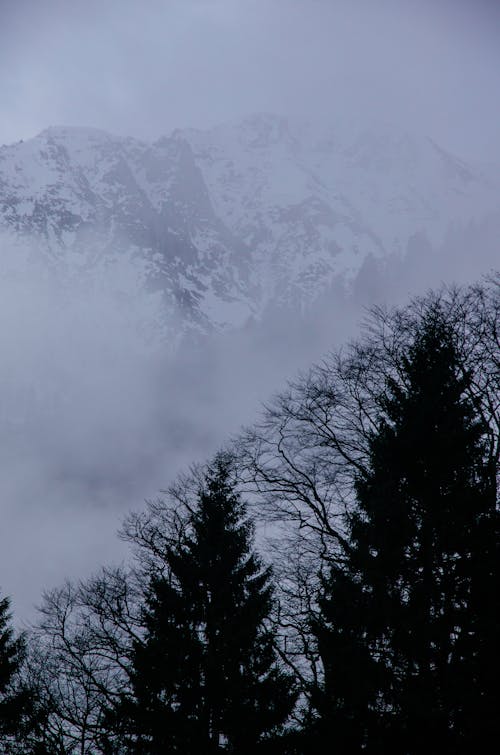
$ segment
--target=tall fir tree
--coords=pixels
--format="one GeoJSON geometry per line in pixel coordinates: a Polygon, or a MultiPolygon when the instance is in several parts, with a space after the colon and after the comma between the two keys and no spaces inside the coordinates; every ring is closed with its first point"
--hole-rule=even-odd
{"type": "Polygon", "coordinates": [[[11,623],[10,602],[9,597],[5,597],[0,600],[0,744],[3,752],[10,752],[22,736],[28,725],[28,716],[31,711],[31,694],[15,679],[19,674],[24,657],[25,649],[25,641],[22,635],[16,636],[11,623]]]}
{"type": "Polygon", "coordinates": [[[193,753],[256,753],[280,729],[294,706],[295,696],[292,679],[280,669],[274,646],[275,635],[267,622],[273,607],[273,600],[270,570],[263,567],[253,548],[253,528],[231,480],[230,461],[221,454],[208,471],[196,503],[189,516],[187,535],[169,548],[165,556],[166,574],[151,579],[144,612],[145,638],[135,644],[131,677],[133,695],[119,707],[118,717],[127,722],[129,751],[142,754],[193,753]]]}
{"type": "Polygon", "coordinates": [[[357,480],[357,505],[349,523],[349,547],[344,558],[333,564],[323,583],[320,620],[314,625],[325,670],[324,685],[315,693],[318,713],[317,737],[334,737],[341,753],[396,751],[399,755],[438,751],[454,753],[481,751],[482,740],[499,734],[496,730],[494,661],[499,628],[496,607],[498,582],[498,520],[496,487],[486,446],[486,431],[467,396],[468,378],[454,340],[454,333],[437,305],[427,312],[419,332],[400,365],[399,379],[388,382],[378,427],[370,439],[368,471],[357,480]]]}

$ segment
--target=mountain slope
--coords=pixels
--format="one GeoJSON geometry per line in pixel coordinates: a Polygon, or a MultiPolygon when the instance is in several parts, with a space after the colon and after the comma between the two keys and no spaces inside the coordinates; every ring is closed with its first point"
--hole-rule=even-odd
{"type": "Polygon", "coordinates": [[[31,140],[0,148],[0,228],[17,243],[25,239],[61,280],[107,276],[124,296],[142,291],[161,297],[161,306],[179,334],[240,326],[250,317],[260,318],[268,307],[308,307],[335,283],[350,285],[369,260],[383,260],[415,251],[416,239],[427,249],[441,246],[451,231],[499,211],[500,191],[480,173],[431,141],[385,126],[363,127],[339,120],[335,127],[322,129],[276,116],[262,114],[208,131],[178,130],[152,144],[91,129],[52,127],[31,140]]]}

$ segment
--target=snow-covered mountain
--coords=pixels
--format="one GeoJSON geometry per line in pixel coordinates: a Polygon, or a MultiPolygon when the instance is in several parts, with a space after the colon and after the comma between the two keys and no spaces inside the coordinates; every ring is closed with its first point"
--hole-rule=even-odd
{"type": "Polygon", "coordinates": [[[268,307],[307,307],[335,284],[350,285],[368,262],[403,255],[422,244],[437,249],[450,233],[500,211],[500,187],[428,138],[402,132],[391,126],[363,126],[345,121],[324,129],[273,115],[258,115],[209,130],[178,130],[152,144],[87,128],[51,127],[27,141],[0,148],[0,222],[4,244],[29,245],[31,257],[43,259],[58,278],[80,280],[105,275],[125,298],[140,291],[155,297],[182,333],[241,326],[251,317],[259,319],[268,307]]]}

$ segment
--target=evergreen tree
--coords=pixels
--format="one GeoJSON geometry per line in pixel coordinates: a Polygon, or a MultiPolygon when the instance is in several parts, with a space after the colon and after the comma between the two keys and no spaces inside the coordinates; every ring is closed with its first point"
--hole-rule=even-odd
{"type": "Polygon", "coordinates": [[[25,641],[22,635],[16,638],[11,624],[10,603],[9,598],[5,597],[0,600],[0,742],[4,752],[10,751],[15,745],[16,739],[21,736],[27,724],[26,717],[29,711],[30,695],[16,679],[24,657],[25,647],[25,641]]]}
{"type": "Polygon", "coordinates": [[[129,751],[137,753],[237,753],[253,753],[281,727],[293,708],[295,697],[291,678],[280,670],[274,648],[274,635],[267,623],[273,604],[270,570],[263,567],[253,548],[253,529],[232,483],[228,458],[220,455],[207,473],[197,501],[188,518],[186,535],[168,548],[165,558],[167,569],[164,575],[152,577],[144,610],[145,639],[135,644],[131,677],[133,695],[120,706],[117,717],[128,723],[129,751]]]}
{"type": "Polygon", "coordinates": [[[377,752],[390,750],[401,754],[434,751],[465,753],[476,751],[483,738],[495,735],[494,703],[496,682],[493,669],[499,628],[496,612],[498,520],[495,485],[485,443],[486,431],[467,396],[468,378],[454,342],[453,331],[437,305],[427,312],[419,332],[400,365],[399,378],[388,382],[377,429],[370,438],[368,471],[356,481],[357,506],[349,521],[349,547],[324,580],[320,620],[314,625],[325,670],[324,686],[316,692],[319,738],[335,737],[341,752],[377,752]]]}

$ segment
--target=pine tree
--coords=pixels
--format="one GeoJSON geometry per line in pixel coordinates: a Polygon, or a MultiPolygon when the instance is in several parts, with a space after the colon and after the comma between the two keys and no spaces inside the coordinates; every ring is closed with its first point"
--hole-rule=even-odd
{"type": "Polygon", "coordinates": [[[240,754],[257,752],[259,745],[280,729],[293,707],[295,699],[291,678],[280,670],[274,648],[274,633],[267,624],[273,605],[271,571],[263,567],[253,548],[253,529],[231,480],[229,459],[220,455],[208,471],[196,503],[189,516],[187,535],[165,553],[166,574],[151,578],[144,613],[145,639],[135,644],[131,677],[133,696],[121,706],[119,715],[129,722],[130,750],[137,753],[215,753],[221,751],[240,754]]]}
{"type": "Polygon", "coordinates": [[[468,378],[454,342],[453,331],[437,306],[428,310],[416,339],[401,362],[399,378],[388,383],[377,430],[370,439],[368,471],[357,480],[357,507],[349,522],[349,548],[324,579],[320,621],[314,625],[325,670],[324,686],[317,691],[318,735],[325,737],[335,729],[343,752],[376,752],[388,749],[402,754],[435,751],[466,753],[477,750],[483,737],[494,735],[494,662],[498,620],[495,615],[498,544],[496,492],[485,448],[486,431],[467,396],[468,378]]]}
{"type": "Polygon", "coordinates": [[[29,711],[30,695],[20,684],[14,684],[15,679],[20,670],[24,656],[25,648],[25,638],[21,635],[16,638],[11,624],[10,603],[9,598],[5,597],[0,600],[0,743],[5,753],[14,745],[15,741],[27,724],[26,716],[29,711]]]}

